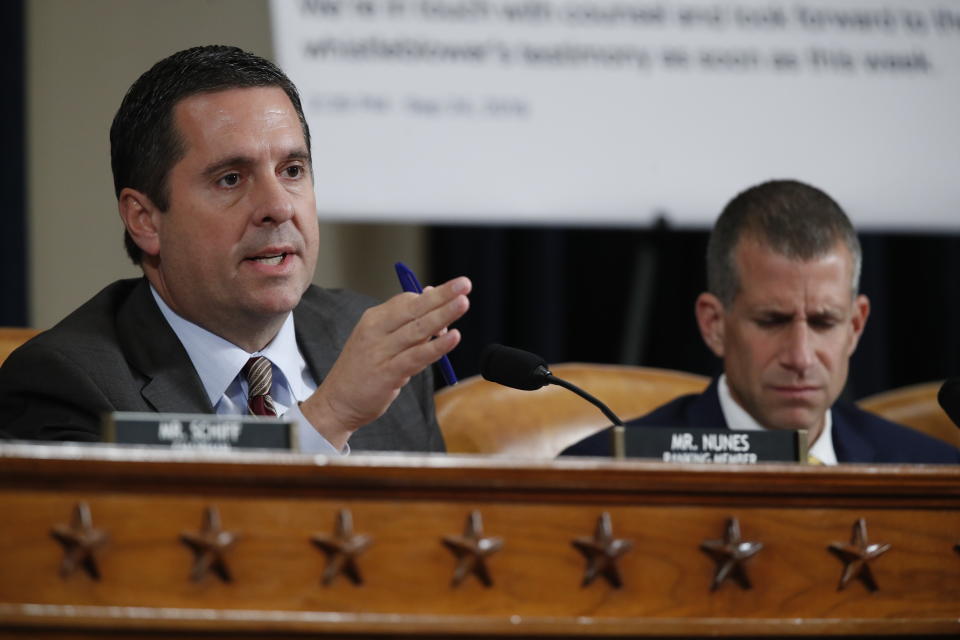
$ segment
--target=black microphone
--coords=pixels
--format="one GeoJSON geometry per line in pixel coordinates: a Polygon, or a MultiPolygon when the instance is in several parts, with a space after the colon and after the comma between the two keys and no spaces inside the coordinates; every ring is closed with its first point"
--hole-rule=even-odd
{"type": "Polygon", "coordinates": [[[521,390],[537,390],[549,383],[548,376],[552,375],[547,367],[546,361],[538,355],[519,349],[497,344],[490,344],[485,347],[480,356],[480,366],[481,374],[486,380],[521,390]]]}
{"type": "Polygon", "coordinates": [[[523,350],[498,344],[491,344],[483,349],[480,360],[481,375],[486,380],[521,390],[536,390],[548,384],[553,384],[568,389],[598,407],[615,426],[623,427],[623,422],[603,402],[575,385],[553,375],[548,368],[545,360],[541,357],[523,350]]]}
{"type": "Polygon", "coordinates": [[[940,405],[948,416],[956,426],[960,427],[960,378],[954,378],[945,381],[939,390],[937,398],[940,405]]]}

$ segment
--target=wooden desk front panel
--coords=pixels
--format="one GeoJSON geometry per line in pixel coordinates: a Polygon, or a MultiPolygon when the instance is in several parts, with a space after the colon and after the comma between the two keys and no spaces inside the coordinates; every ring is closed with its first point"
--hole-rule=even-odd
{"type": "Polygon", "coordinates": [[[51,609],[33,608],[37,619],[57,618],[66,604],[110,618],[100,607],[137,607],[149,618],[161,610],[230,612],[245,611],[311,627],[299,613],[344,614],[358,629],[407,628],[421,631],[565,633],[646,633],[692,630],[739,634],[773,627],[781,632],[960,633],[960,485],[960,469],[818,469],[792,466],[708,468],[636,463],[561,463],[515,467],[505,462],[448,459],[356,459],[319,465],[304,456],[265,461],[179,461],[163,456],[150,460],[39,459],[20,456],[0,460],[0,602],[7,620],[30,620],[25,604],[56,605],[51,609]],[[49,533],[55,525],[69,523],[75,504],[87,503],[95,526],[110,537],[98,554],[99,582],[79,570],[64,578],[58,575],[64,551],[49,533]],[[195,583],[189,577],[194,555],[180,540],[181,533],[199,530],[205,508],[217,507],[223,527],[239,537],[226,556],[233,580],[227,584],[211,573],[195,583]],[[331,532],[339,509],[350,509],[355,533],[371,535],[373,543],[356,561],[364,583],[356,586],[341,574],[325,587],[320,578],[328,561],[310,537],[331,532]],[[457,561],[441,540],[462,533],[469,512],[480,512],[485,535],[502,538],[505,546],[487,559],[492,587],[470,574],[457,588],[450,584],[457,561]],[[633,548],[616,563],[624,585],[618,590],[601,576],[584,587],[585,560],[571,541],[591,536],[602,512],[610,515],[614,537],[631,540],[633,548]],[[722,538],[728,518],[738,519],[743,539],[765,545],[744,567],[753,587],[746,590],[730,579],[711,592],[716,563],[699,548],[704,540],[722,538]],[[838,590],[843,564],[827,545],[850,540],[854,521],[865,518],[870,542],[890,544],[892,549],[869,564],[879,589],[871,593],[859,579],[838,590]]]}

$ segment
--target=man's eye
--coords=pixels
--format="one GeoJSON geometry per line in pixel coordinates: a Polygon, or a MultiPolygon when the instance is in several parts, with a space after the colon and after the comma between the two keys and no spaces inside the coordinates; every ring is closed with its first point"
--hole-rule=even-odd
{"type": "Polygon", "coordinates": [[[284,169],[284,171],[289,178],[297,178],[302,176],[304,171],[302,166],[298,165],[292,165],[284,169]]]}
{"type": "Polygon", "coordinates": [[[235,172],[227,174],[220,178],[219,182],[222,186],[231,187],[235,186],[239,183],[240,179],[240,174],[235,172]]]}
{"type": "Polygon", "coordinates": [[[783,325],[788,321],[784,318],[774,317],[765,317],[763,318],[759,318],[755,320],[757,325],[763,328],[771,328],[783,325]]]}

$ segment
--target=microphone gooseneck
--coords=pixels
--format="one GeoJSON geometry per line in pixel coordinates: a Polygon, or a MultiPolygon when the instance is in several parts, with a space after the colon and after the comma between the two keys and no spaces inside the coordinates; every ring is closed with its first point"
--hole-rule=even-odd
{"type": "Polygon", "coordinates": [[[553,384],[569,390],[598,407],[614,425],[623,426],[622,420],[600,400],[574,384],[553,375],[547,367],[546,361],[538,355],[519,349],[498,344],[489,344],[482,352],[480,362],[481,374],[486,380],[521,390],[536,390],[548,384],[553,384]]]}
{"type": "Polygon", "coordinates": [[[622,420],[606,406],[603,402],[579,387],[569,382],[555,376],[551,373],[548,373],[547,378],[550,384],[557,385],[569,390],[593,404],[601,410],[604,414],[614,425],[623,426],[622,420]]]}

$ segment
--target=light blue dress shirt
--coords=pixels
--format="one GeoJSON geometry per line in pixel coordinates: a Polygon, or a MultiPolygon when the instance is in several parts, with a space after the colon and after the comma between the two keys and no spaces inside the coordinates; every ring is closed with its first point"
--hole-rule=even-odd
{"type": "Polygon", "coordinates": [[[349,444],[340,452],[320,434],[303,415],[298,405],[316,390],[317,385],[296,343],[293,314],[289,313],[277,336],[261,351],[250,353],[180,316],[169,307],[151,285],[151,292],[161,312],[183,345],[203,385],[211,404],[218,415],[244,415],[249,413],[247,405],[248,385],[240,370],[251,357],[263,356],[271,360],[273,380],[270,394],[280,417],[296,424],[300,451],[328,455],[346,455],[349,451],[349,444]]]}

